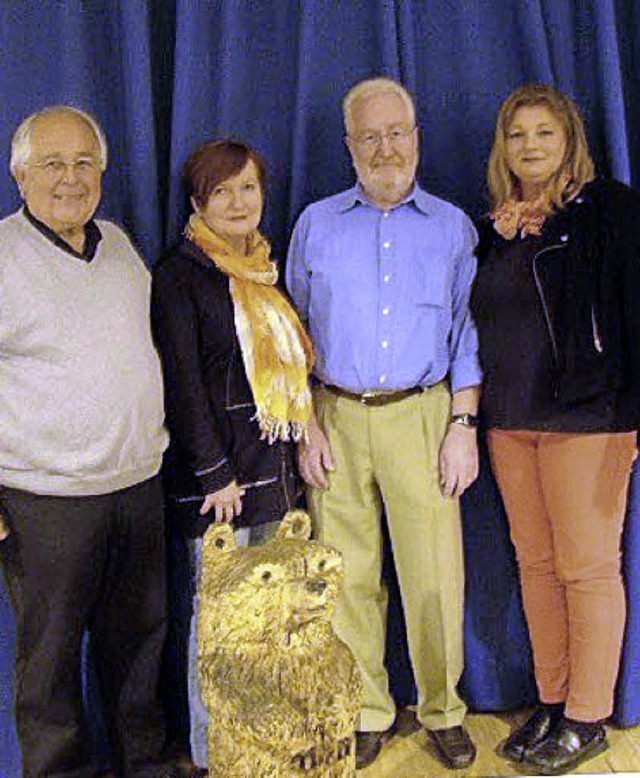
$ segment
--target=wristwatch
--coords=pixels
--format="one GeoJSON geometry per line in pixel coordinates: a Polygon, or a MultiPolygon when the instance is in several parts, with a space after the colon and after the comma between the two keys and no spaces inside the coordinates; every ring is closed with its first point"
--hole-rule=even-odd
{"type": "Polygon", "coordinates": [[[468,427],[474,428],[478,427],[478,416],[474,415],[470,413],[463,413],[459,414],[454,414],[451,416],[450,423],[453,424],[457,424],[468,427]]]}

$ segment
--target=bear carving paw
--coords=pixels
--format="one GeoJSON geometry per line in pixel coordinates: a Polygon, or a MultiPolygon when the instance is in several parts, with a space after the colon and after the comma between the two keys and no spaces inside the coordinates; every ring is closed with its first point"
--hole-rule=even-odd
{"type": "Polygon", "coordinates": [[[306,751],[295,754],[292,758],[292,765],[297,769],[301,771],[309,771],[323,765],[323,754],[320,753],[317,748],[311,748],[306,751]]]}

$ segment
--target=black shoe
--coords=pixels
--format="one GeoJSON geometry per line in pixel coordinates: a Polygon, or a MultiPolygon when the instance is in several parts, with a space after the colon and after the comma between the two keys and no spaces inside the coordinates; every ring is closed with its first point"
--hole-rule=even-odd
{"type": "Polygon", "coordinates": [[[465,729],[461,726],[453,726],[455,727],[433,730],[429,730],[429,734],[437,749],[442,760],[447,767],[454,769],[459,769],[468,767],[474,762],[476,755],[476,749],[470,737],[465,729]]]}
{"type": "Polygon", "coordinates": [[[382,746],[391,736],[391,730],[375,731],[356,732],[356,769],[362,769],[373,763],[380,753],[382,746]]]}
{"type": "Polygon", "coordinates": [[[585,738],[581,736],[567,719],[563,718],[556,726],[548,737],[537,747],[526,754],[523,763],[537,772],[544,775],[559,775],[573,770],[588,759],[592,758],[606,750],[608,746],[604,727],[599,724],[594,727],[593,734],[585,738]]]}
{"type": "Polygon", "coordinates": [[[521,762],[525,757],[527,752],[542,743],[547,737],[561,716],[554,716],[551,708],[544,706],[540,706],[535,711],[523,724],[516,728],[498,748],[498,753],[502,756],[515,762],[521,762]]]}

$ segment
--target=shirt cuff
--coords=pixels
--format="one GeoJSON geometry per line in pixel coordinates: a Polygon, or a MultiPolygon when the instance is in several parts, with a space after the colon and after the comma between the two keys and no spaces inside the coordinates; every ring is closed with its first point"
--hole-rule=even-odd
{"type": "Polygon", "coordinates": [[[450,366],[450,374],[451,390],[453,394],[462,389],[480,385],[482,381],[482,374],[476,354],[457,359],[455,363],[450,366]]]}

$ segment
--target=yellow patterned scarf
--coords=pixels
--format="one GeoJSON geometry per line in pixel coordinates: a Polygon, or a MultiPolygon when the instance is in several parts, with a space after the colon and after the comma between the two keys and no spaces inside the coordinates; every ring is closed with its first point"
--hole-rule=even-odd
{"type": "Polygon", "coordinates": [[[236,331],[240,343],[245,369],[257,409],[256,417],[263,435],[271,443],[277,439],[286,440],[304,438],[311,411],[311,398],[308,386],[308,376],[313,364],[313,352],[310,340],[293,308],[283,294],[275,286],[278,276],[276,264],[270,260],[270,244],[256,229],[247,235],[247,255],[238,254],[227,242],[212,231],[197,212],[190,217],[185,233],[187,238],[198,246],[230,280],[230,288],[233,305],[236,331]]]}

